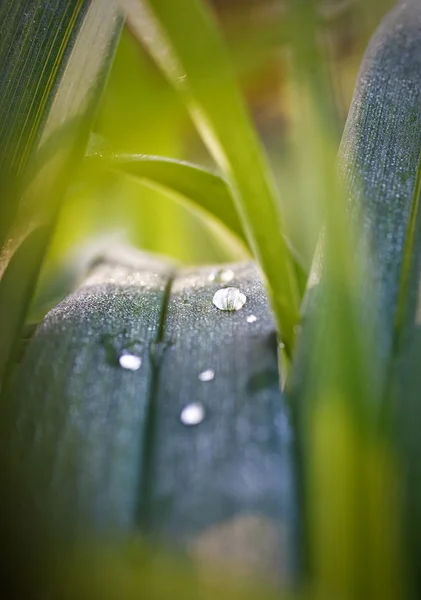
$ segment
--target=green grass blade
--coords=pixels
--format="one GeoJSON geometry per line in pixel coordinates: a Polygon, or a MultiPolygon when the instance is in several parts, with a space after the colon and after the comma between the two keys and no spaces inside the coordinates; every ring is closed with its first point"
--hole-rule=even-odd
{"type": "Polygon", "coordinates": [[[80,0],[70,3],[64,3],[57,0],[37,0],[29,3],[24,0],[1,2],[0,13],[1,33],[0,54],[0,193],[2,200],[0,207],[0,307],[0,329],[2,333],[2,349],[0,365],[0,380],[3,378],[28,307],[42,260],[52,232],[62,198],[78,162],[83,158],[87,138],[121,26],[120,13],[114,5],[103,0],[80,0]],[[41,224],[42,236],[28,261],[12,260],[21,242],[41,224]],[[26,281],[23,287],[21,277],[26,281]]]}
{"type": "Polygon", "coordinates": [[[201,209],[221,222],[245,244],[247,244],[241,223],[236,212],[231,192],[228,184],[221,176],[203,167],[183,161],[157,156],[144,155],[112,154],[110,158],[98,159],[96,153],[91,156],[87,155],[87,161],[96,161],[99,167],[103,162],[108,167],[163,187],[166,191],[180,196],[182,201],[186,202],[191,206],[201,209]]]}
{"type": "Polygon", "coordinates": [[[164,0],[122,0],[122,4],[126,9],[134,32],[145,45],[165,75],[181,95],[201,136],[232,188],[235,204],[250,246],[261,267],[270,283],[271,301],[284,342],[291,352],[294,342],[294,328],[299,319],[299,293],[294,270],[283,235],[283,226],[277,203],[275,188],[263,153],[249,120],[242,100],[236,86],[225,48],[211,15],[203,3],[197,0],[180,0],[175,3],[164,0]]]}
{"type": "MultiPolygon", "coordinates": [[[[296,375],[297,386],[306,389],[301,398],[299,425],[307,514],[311,568],[322,589],[336,590],[338,596],[400,599],[406,596],[405,568],[408,556],[403,544],[400,498],[401,459],[388,404],[388,388],[401,284],[406,280],[405,253],[414,255],[411,239],[417,200],[417,176],[421,146],[420,26],[421,14],[419,2],[408,2],[399,5],[380,26],[366,53],[340,150],[341,173],[349,200],[345,221],[334,226],[341,213],[328,212],[322,261],[324,270],[318,287],[312,291],[308,306],[309,327],[304,326],[296,375]],[[348,251],[337,235],[347,237],[346,227],[355,231],[348,251]]],[[[413,407],[419,403],[419,388],[410,402],[403,402],[401,393],[396,400],[411,425],[398,433],[413,447],[412,461],[419,461],[419,442],[415,441],[415,423],[420,422],[413,407]]],[[[413,512],[409,527],[414,531],[416,520],[413,512]]],[[[419,484],[409,483],[408,491],[419,484]]],[[[414,562],[419,563],[413,547],[414,562]]]]}

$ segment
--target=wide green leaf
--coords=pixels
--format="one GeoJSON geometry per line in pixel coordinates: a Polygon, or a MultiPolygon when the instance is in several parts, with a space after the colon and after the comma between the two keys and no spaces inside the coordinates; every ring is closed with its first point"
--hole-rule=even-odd
{"type": "Polygon", "coordinates": [[[4,375],[29,304],[43,257],[52,233],[62,198],[78,163],[83,156],[88,135],[122,23],[118,8],[113,3],[102,0],[79,0],[69,3],[56,0],[12,0],[2,2],[0,8],[1,38],[0,47],[0,264],[0,292],[2,344],[0,359],[0,381],[4,375]],[[36,235],[37,242],[28,261],[12,258],[24,239],[41,225],[43,234],[36,235]]]}
{"type": "MultiPolygon", "coordinates": [[[[125,561],[124,544],[144,538],[187,553],[199,573],[253,582],[256,577],[276,586],[291,581],[295,572],[297,524],[290,421],[279,383],[275,325],[255,263],[249,262],[178,270],[168,263],[136,251],[111,248],[96,263],[80,287],[48,313],[31,338],[10,383],[7,397],[0,407],[2,475],[6,475],[0,515],[21,545],[17,550],[20,569],[26,569],[26,547],[38,571],[48,562],[48,575],[56,562],[66,563],[66,552],[92,547],[85,560],[85,579],[89,582],[91,566],[109,549],[115,556],[110,569],[125,561]],[[225,311],[217,309],[211,299],[227,278],[244,292],[247,301],[241,310],[225,311]]],[[[141,584],[135,576],[141,565],[133,560],[127,567],[125,586],[141,584]]]]}
{"type": "Polygon", "coordinates": [[[174,3],[163,0],[123,0],[122,4],[126,9],[132,29],[147,48],[164,74],[181,95],[202,138],[232,188],[235,205],[250,246],[270,284],[272,304],[282,336],[288,350],[292,350],[295,334],[294,329],[299,319],[299,292],[292,262],[283,234],[284,230],[273,181],[266,160],[246,111],[229,64],[228,55],[212,16],[204,3],[198,0],[180,0],[174,3]]]}

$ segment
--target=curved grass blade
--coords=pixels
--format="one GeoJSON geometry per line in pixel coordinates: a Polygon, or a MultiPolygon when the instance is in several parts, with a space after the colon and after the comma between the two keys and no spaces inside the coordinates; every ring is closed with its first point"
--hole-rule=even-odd
{"type": "Polygon", "coordinates": [[[299,319],[299,292],[293,266],[283,234],[283,226],[276,197],[275,187],[265,158],[249,119],[234,80],[225,48],[213,19],[203,2],[196,0],[181,0],[172,3],[165,0],[120,0],[126,10],[133,30],[149,51],[167,78],[180,94],[202,138],[232,188],[235,205],[251,248],[270,284],[270,295],[278,326],[288,351],[292,351],[295,335],[294,329],[299,319]]]}
{"type": "Polygon", "coordinates": [[[183,161],[159,156],[123,154],[114,154],[107,158],[99,158],[95,153],[86,157],[87,161],[103,162],[108,167],[161,186],[168,192],[177,194],[185,202],[204,211],[214,217],[228,228],[243,244],[247,245],[242,226],[235,209],[229,185],[222,177],[212,171],[197,165],[183,161]]]}
{"type": "Polygon", "coordinates": [[[0,282],[0,329],[2,333],[2,350],[0,364],[0,382],[5,373],[34,289],[39,269],[50,238],[64,193],[78,163],[82,159],[90,128],[121,27],[121,19],[118,7],[105,0],[80,0],[70,3],[64,3],[58,0],[14,1],[1,2],[0,13],[1,33],[0,40],[0,192],[2,199],[0,206],[0,275],[4,275],[0,282]],[[22,241],[42,224],[43,241],[38,243],[30,261],[23,263],[19,260],[19,268],[14,272],[13,256],[22,241]],[[20,278],[25,278],[25,286],[21,288],[20,278]]]}

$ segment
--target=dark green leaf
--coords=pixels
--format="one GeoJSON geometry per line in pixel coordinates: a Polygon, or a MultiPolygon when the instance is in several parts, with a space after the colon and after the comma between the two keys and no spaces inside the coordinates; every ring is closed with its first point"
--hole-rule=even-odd
{"type": "Polygon", "coordinates": [[[181,271],[174,276],[169,266],[134,254],[123,260],[118,254],[95,267],[81,288],[51,311],[39,326],[20,363],[2,409],[2,457],[13,470],[14,485],[9,484],[13,508],[1,512],[13,526],[15,537],[41,553],[53,546],[56,557],[62,557],[70,540],[91,544],[130,540],[138,530],[170,546],[184,548],[205,574],[215,569],[228,575],[264,576],[275,582],[290,580],[295,568],[296,514],[289,419],[277,377],[277,345],[274,323],[254,264],[227,265],[232,281],[248,297],[245,306],[235,313],[218,310],[211,301],[224,278],[220,267],[181,271]],[[191,404],[203,407],[203,420],[188,426],[182,412],[191,404]],[[119,359],[130,354],[142,359],[138,370],[124,369],[119,359]],[[209,369],[215,372],[205,381],[198,376],[209,369]]]}

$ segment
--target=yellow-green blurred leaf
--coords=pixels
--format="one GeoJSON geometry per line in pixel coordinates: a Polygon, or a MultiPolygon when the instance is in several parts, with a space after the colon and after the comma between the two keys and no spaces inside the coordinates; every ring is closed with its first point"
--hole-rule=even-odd
{"type": "Polygon", "coordinates": [[[4,0],[0,7],[0,191],[2,200],[0,206],[0,276],[7,271],[6,284],[3,278],[0,283],[0,328],[2,332],[2,351],[0,365],[0,380],[3,376],[27,309],[45,251],[49,241],[64,193],[78,163],[83,156],[86,142],[121,26],[121,18],[118,6],[106,0],[76,0],[72,3],[58,0],[34,0],[29,3],[24,0],[4,0]],[[15,273],[11,259],[22,241],[39,225],[43,225],[43,238],[37,244],[30,261],[20,263],[15,273]],[[18,282],[20,278],[25,278],[25,287],[18,282]]]}

